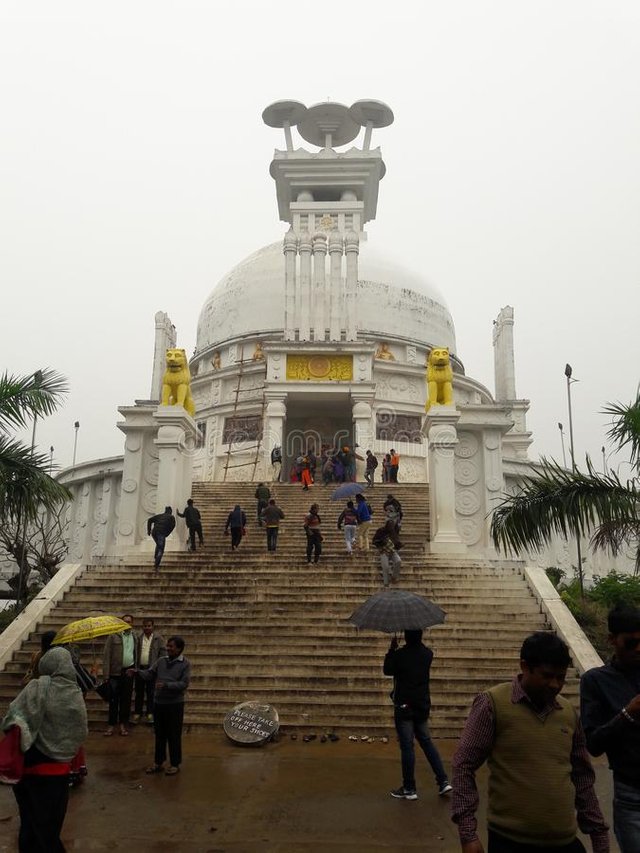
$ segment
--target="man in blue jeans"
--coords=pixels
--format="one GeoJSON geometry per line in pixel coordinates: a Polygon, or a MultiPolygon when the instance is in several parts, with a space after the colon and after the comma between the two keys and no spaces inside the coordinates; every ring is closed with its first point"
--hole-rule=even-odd
{"type": "Polygon", "coordinates": [[[605,751],[613,773],[614,793],[613,807],[614,829],[621,853],[637,853],[640,849],[640,608],[618,604],[608,615],[609,642],[614,653],[608,664],[590,670],[583,675],[580,682],[581,702],[581,717],[589,752],[596,757],[605,751]]]}
{"type": "Polygon", "coordinates": [[[422,644],[422,630],[404,630],[405,646],[399,649],[397,638],[393,637],[383,665],[383,673],[394,678],[393,700],[394,704],[394,720],[400,746],[403,778],[402,787],[391,791],[391,796],[399,799],[418,800],[415,776],[415,762],[414,739],[418,741],[433,771],[439,795],[448,794],[452,789],[438,751],[432,741],[427,724],[430,708],[429,676],[433,655],[432,650],[422,644]]]}
{"type": "Polygon", "coordinates": [[[147,535],[151,536],[155,543],[154,564],[155,570],[159,569],[165,547],[166,539],[173,531],[175,527],[176,521],[173,515],[171,506],[166,506],[164,512],[147,519],[147,535]]]}

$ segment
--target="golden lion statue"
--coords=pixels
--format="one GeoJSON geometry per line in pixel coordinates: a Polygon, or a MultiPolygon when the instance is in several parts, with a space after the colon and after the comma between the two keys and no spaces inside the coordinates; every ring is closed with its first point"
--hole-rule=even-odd
{"type": "Polygon", "coordinates": [[[191,394],[190,381],[190,374],[185,349],[175,349],[166,350],[166,369],[163,377],[161,405],[166,406],[174,405],[181,406],[193,417],[195,416],[195,405],[191,394]]]}
{"type": "Polygon", "coordinates": [[[425,407],[426,412],[433,405],[442,405],[449,406],[453,405],[453,390],[452,383],[453,375],[448,348],[434,348],[430,351],[427,361],[427,399],[425,407]]]}

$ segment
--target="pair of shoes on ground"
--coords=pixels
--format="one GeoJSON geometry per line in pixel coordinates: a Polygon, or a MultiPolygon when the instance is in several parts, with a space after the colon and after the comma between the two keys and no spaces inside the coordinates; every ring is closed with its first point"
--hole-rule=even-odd
{"type": "Polygon", "coordinates": [[[164,775],[170,776],[177,775],[181,769],[178,767],[171,766],[165,770],[164,765],[160,765],[154,764],[147,768],[144,772],[149,775],[164,773],[164,775]]]}
{"type": "MultiPolygon", "coordinates": [[[[418,800],[418,795],[416,789],[406,789],[401,786],[400,788],[392,790],[390,793],[392,797],[399,799],[412,800],[418,800]]],[[[446,780],[438,786],[438,793],[440,797],[449,793],[453,790],[452,785],[446,780]]]]}

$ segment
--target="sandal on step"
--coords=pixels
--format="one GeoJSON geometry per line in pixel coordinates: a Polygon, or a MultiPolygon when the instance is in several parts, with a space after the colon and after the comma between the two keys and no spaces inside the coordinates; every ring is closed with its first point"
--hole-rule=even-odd
{"type": "Polygon", "coordinates": [[[171,766],[165,771],[165,775],[170,776],[172,776],[178,774],[180,769],[179,767],[171,766]]]}
{"type": "Polygon", "coordinates": [[[152,765],[145,769],[145,774],[149,775],[161,773],[164,771],[163,765],[152,765]]]}
{"type": "Polygon", "coordinates": [[[114,735],[114,733],[113,729],[107,729],[107,730],[103,732],[103,736],[108,737],[110,737],[114,735]]]}

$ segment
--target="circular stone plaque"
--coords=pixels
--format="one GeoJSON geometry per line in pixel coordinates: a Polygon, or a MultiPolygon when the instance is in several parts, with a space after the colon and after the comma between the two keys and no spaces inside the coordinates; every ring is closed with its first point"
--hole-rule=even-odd
{"type": "Polygon", "coordinates": [[[260,746],[266,743],[277,733],[279,726],[279,718],[276,709],[272,706],[255,702],[246,702],[237,705],[225,715],[223,726],[224,730],[229,739],[238,744],[260,746]]]}

